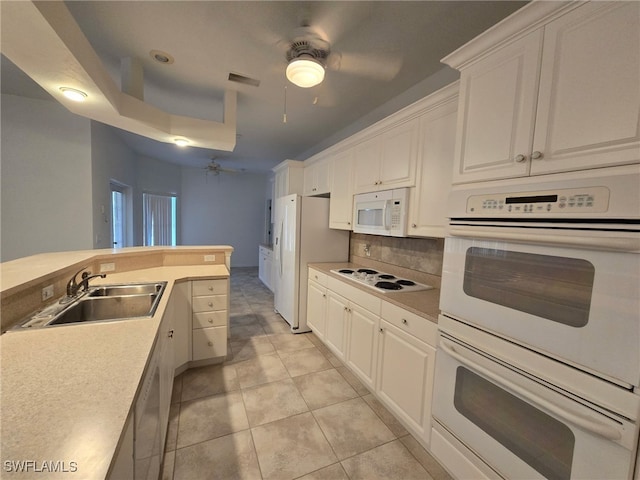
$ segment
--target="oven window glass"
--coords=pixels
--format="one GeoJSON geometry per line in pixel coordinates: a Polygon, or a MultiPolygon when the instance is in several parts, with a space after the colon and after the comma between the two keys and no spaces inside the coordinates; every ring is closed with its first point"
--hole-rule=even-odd
{"type": "Polygon", "coordinates": [[[464,367],[457,367],[454,401],[456,410],[546,478],[552,480],[570,479],[575,440],[573,433],[566,425],[464,367]]]}
{"type": "Polygon", "coordinates": [[[561,257],[476,247],[470,247],[466,253],[463,289],[467,295],[573,327],[584,327],[588,322],[595,272],[594,265],[583,259],[561,257]]]}
{"type": "Polygon", "coordinates": [[[368,209],[364,208],[357,211],[358,218],[357,219],[358,225],[365,226],[382,226],[383,222],[383,209],[379,208],[373,209],[368,209]]]}

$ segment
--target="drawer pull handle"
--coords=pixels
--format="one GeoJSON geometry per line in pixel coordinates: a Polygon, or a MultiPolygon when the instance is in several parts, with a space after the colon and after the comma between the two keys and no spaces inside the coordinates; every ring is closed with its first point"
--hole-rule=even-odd
{"type": "Polygon", "coordinates": [[[380,326],[379,331],[380,333],[384,333],[384,329],[381,327],[380,326]]]}
{"type": "Polygon", "coordinates": [[[213,307],[213,303],[212,302],[208,302],[208,306],[211,307],[213,307]]]}
{"type": "Polygon", "coordinates": [[[209,347],[213,347],[213,342],[209,341],[208,344],[209,347]]]}
{"type": "Polygon", "coordinates": [[[402,321],[402,322],[404,325],[408,325],[408,321],[407,320],[403,318],[402,321]]]}
{"type": "Polygon", "coordinates": [[[208,290],[213,291],[214,287],[213,289],[213,286],[209,286],[208,289],[208,290]]]}
{"type": "Polygon", "coordinates": [[[213,319],[211,318],[209,318],[208,321],[211,325],[213,323],[213,319]]]}

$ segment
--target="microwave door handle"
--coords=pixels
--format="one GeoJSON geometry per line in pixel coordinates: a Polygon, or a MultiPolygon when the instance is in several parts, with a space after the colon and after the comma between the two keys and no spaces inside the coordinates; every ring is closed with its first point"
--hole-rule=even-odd
{"type": "Polygon", "coordinates": [[[392,200],[386,200],[384,204],[383,211],[383,228],[386,230],[390,230],[391,228],[390,213],[391,213],[389,208],[388,208],[391,201],[392,200]]]}
{"type": "Polygon", "coordinates": [[[560,407],[545,399],[540,397],[526,389],[515,384],[468,359],[455,350],[454,344],[442,338],[440,345],[443,351],[461,363],[489,378],[507,389],[520,395],[533,403],[586,430],[610,440],[615,441],[620,440],[622,436],[619,430],[611,426],[583,416],[579,413],[560,407]]]}

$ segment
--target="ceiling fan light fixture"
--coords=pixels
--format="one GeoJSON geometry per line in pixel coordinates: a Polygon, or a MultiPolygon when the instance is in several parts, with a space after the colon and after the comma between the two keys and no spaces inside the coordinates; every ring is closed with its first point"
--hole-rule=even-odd
{"type": "Polygon", "coordinates": [[[68,87],[60,87],[60,90],[65,97],[73,101],[80,102],[84,101],[88,96],[86,93],[79,90],[68,87]]]}
{"type": "Polygon", "coordinates": [[[309,88],[318,85],[324,80],[325,70],[321,63],[309,56],[305,56],[292,59],[289,63],[286,70],[286,75],[289,81],[298,86],[304,88],[309,88]]]}

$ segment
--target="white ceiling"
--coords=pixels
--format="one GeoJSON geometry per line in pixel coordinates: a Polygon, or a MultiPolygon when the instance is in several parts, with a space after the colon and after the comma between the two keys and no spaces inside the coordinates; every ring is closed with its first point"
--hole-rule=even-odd
{"type": "MultiPolygon", "coordinates": [[[[213,155],[222,166],[265,172],[285,158],[301,158],[317,145],[386,102],[444,68],[439,59],[522,6],[525,2],[495,1],[373,1],[339,2],[319,1],[282,2],[278,1],[71,1],[66,5],[116,83],[120,85],[120,59],[128,57],[140,59],[144,69],[144,101],[171,113],[217,121],[222,121],[222,102],[225,89],[237,90],[237,143],[233,152],[220,152],[198,148],[183,149],[118,130],[125,142],[138,153],[185,165],[205,166],[213,155]],[[288,82],[285,77],[287,46],[296,29],[305,23],[330,42],[332,54],[324,82],[318,87],[302,89],[288,82]],[[148,53],[152,50],[165,51],[175,58],[174,64],[165,65],[155,62],[148,53]],[[260,80],[258,87],[229,82],[229,72],[260,80]],[[286,87],[287,124],[283,123],[286,87]]],[[[42,98],[50,97],[3,56],[1,67],[2,92],[42,98]]]]}

